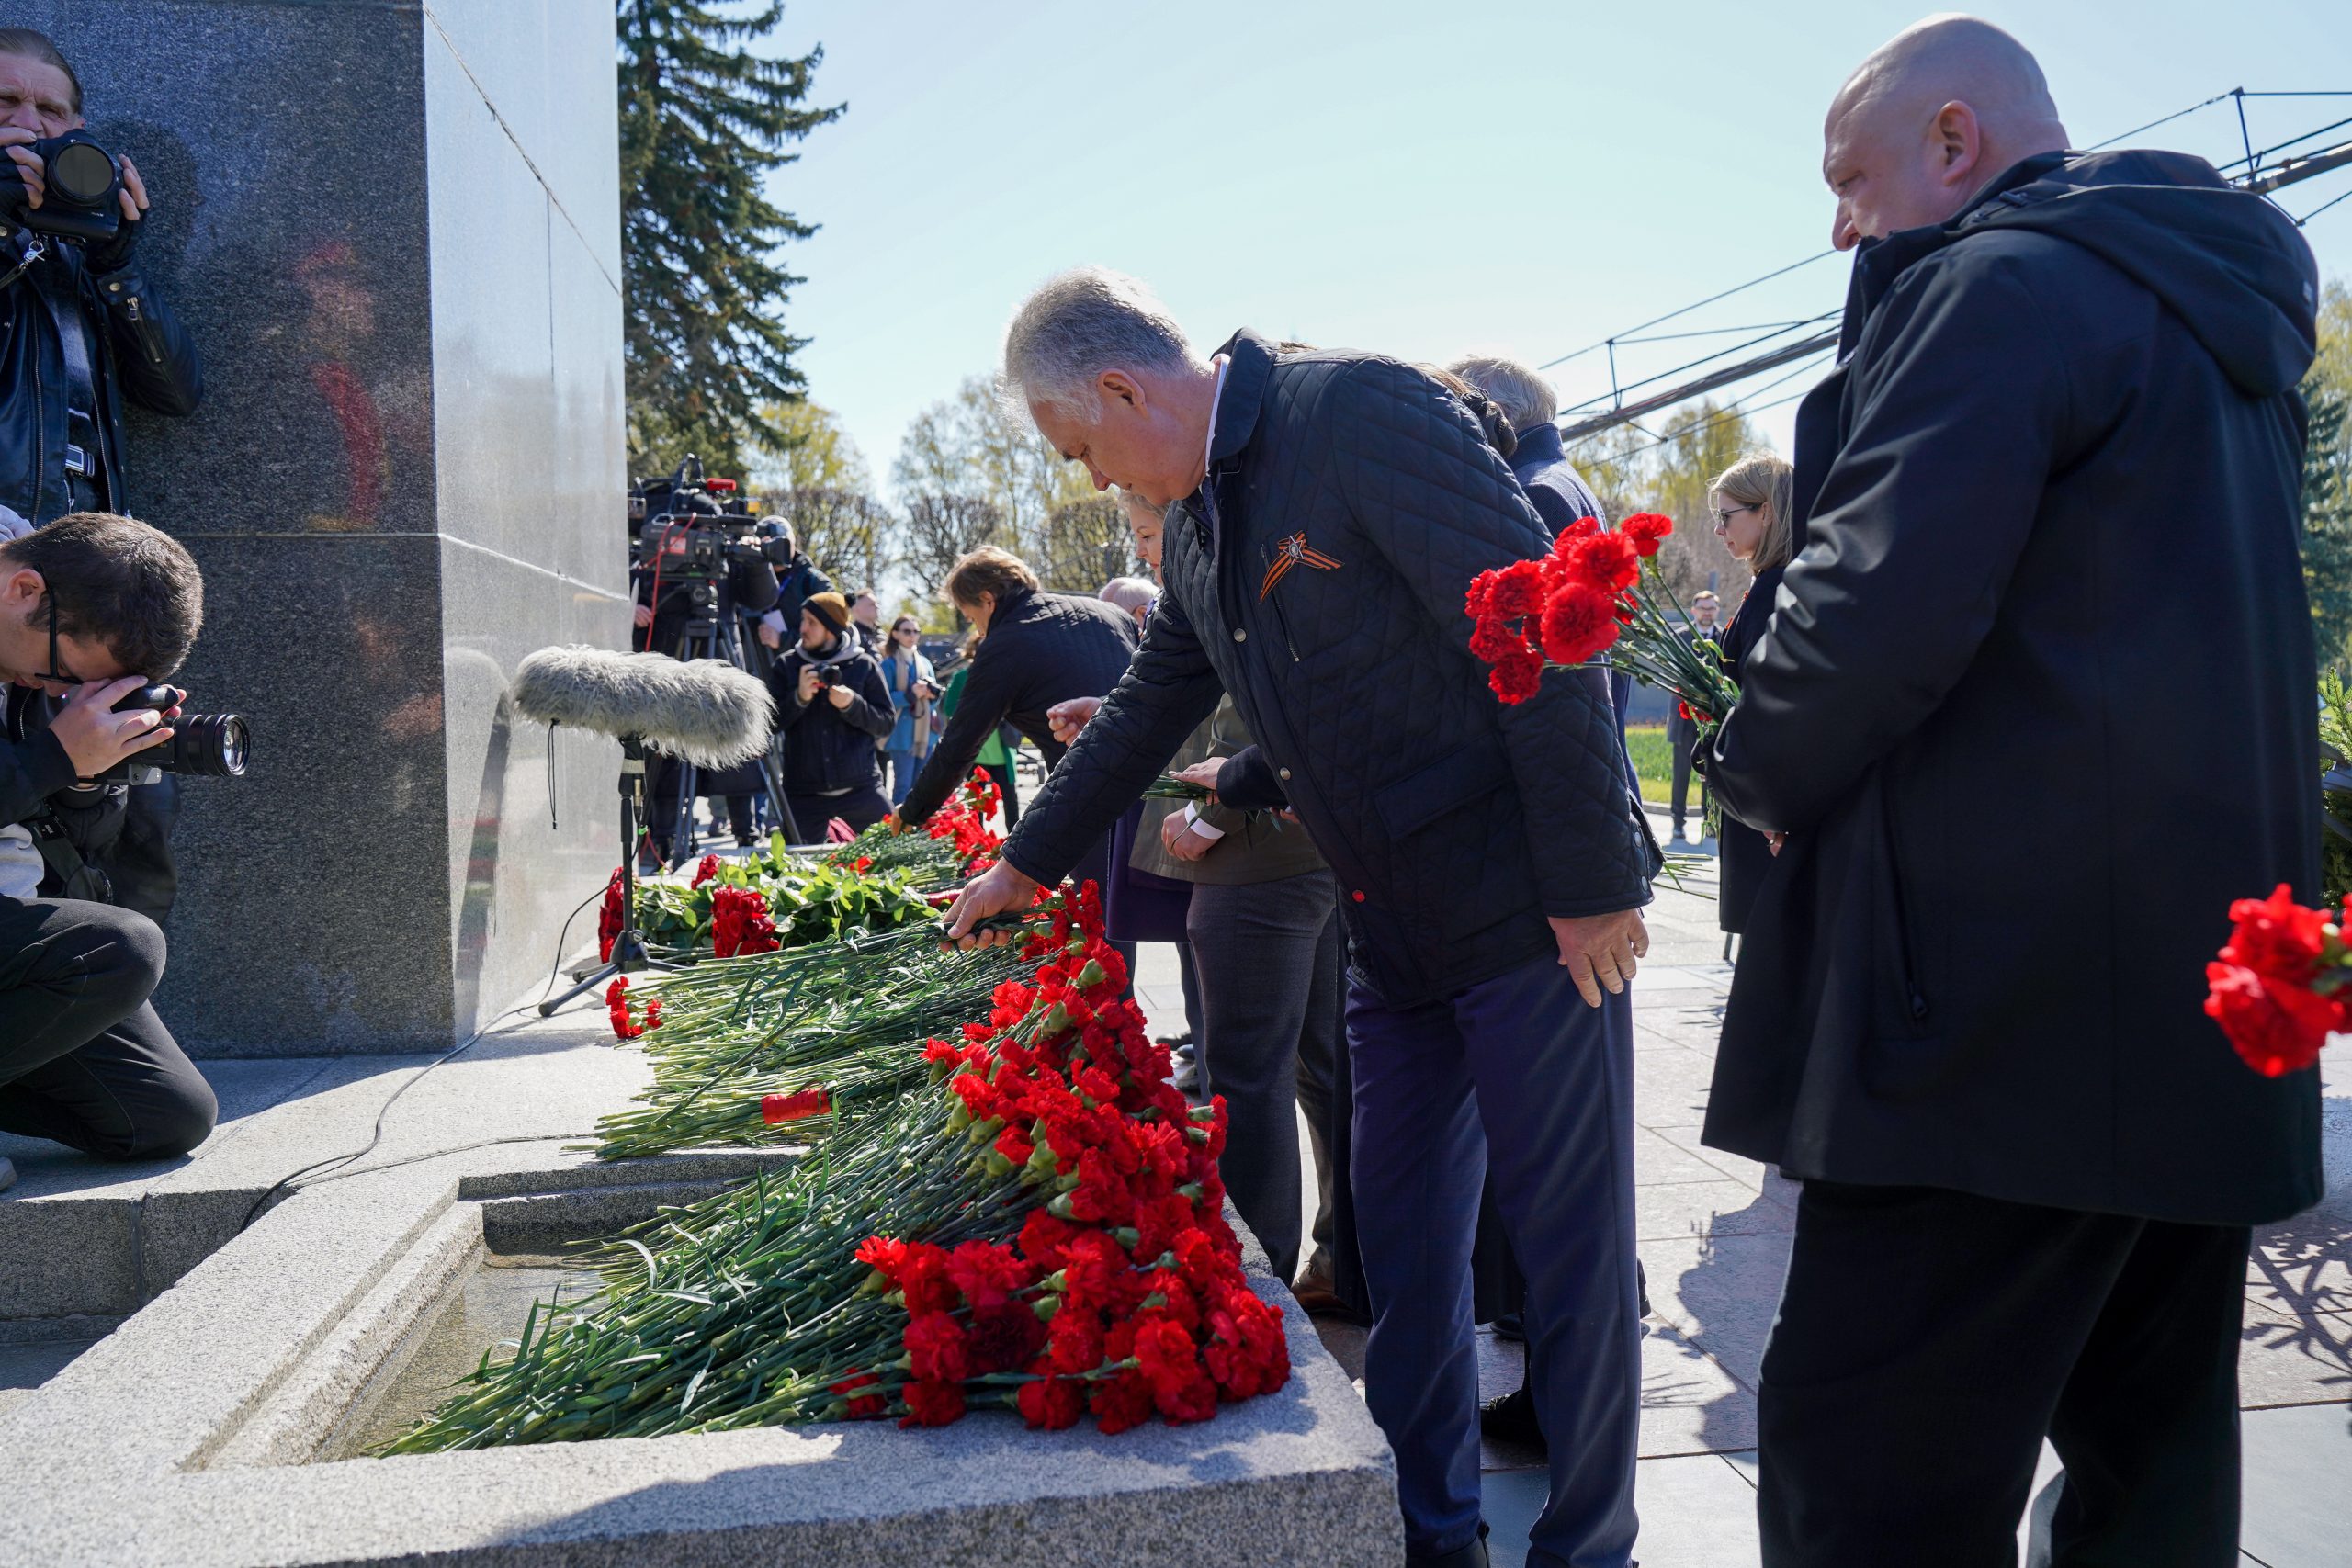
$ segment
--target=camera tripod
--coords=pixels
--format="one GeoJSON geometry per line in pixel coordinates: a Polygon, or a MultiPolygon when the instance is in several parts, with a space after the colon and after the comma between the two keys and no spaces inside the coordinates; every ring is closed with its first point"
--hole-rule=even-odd
{"type": "MultiPolygon", "coordinates": [[[[771,661],[763,646],[743,637],[741,618],[723,581],[715,585],[715,602],[685,621],[678,656],[683,660],[716,658],[764,680],[771,661]]],[[[670,865],[673,870],[693,858],[697,843],[694,824],[699,770],[695,763],[680,758],[677,761],[677,809],[672,824],[670,865]]],[[[781,773],[783,737],[777,733],[757,761],[776,821],[787,842],[797,842],[801,835],[784,792],[781,773]]]]}
{"type": "Polygon", "coordinates": [[[616,976],[678,967],[652,957],[636,920],[635,872],[638,823],[645,803],[646,764],[651,754],[639,739],[625,736],[621,740],[623,759],[619,780],[622,854],[619,873],[625,914],[622,931],[617,933],[605,963],[563,993],[538,1005],[540,1015],[548,1017],[564,1005],[616,976]]]}

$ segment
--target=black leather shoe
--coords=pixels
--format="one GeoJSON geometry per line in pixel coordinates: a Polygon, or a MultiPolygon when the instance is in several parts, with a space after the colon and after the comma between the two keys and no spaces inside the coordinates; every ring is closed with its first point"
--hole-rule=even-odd
{"type": "Polygon", "coordinates": [[[1548,1447],[1539,1422],[1530,1391],[1523,1388],[1485,1403],[1480,1409],[1480,1427],[1487,1438],[1544,1452],[1548,1447]]]}
{"type": "Polygon", "coordinates": [[[1464,1547],[1439,1556],[1419,1556],[1408,1552],[1407,1560],[1408,1568],[1489,1568],[1489,1559],[1486,1540],[1488,1527],[1482,1521],[1478,1528],[1478,1535],[1464,1547]]]}

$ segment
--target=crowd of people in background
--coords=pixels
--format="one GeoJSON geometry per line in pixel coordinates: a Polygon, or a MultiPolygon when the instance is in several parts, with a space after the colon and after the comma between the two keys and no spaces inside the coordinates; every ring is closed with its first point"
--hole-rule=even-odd
{"type": "MultiPolygon", "coordinates": [[[[1741,693],[1728,714],[1679,717],[1671,838],[1686,837],[1691,771],[1722,837],[1721,923],[1741,944],[1703,1136],[1801,1183],[1790,1273],[1761,1367],[1758,1518],[1767,1564],[2008,1563],[2044,1436],[2067,1466],[2048,1536],[2052,1562],[2223,1565],[2236,1559],[2235,1349],[2249,1229],[2317,1199],[2316,1083],[2245,1073],[2202,1017],[2202,977],[2233,899],[2317,882],[2312,656],[2297,550],[2301,433],[2294,386],[2312,355],[2315,269],[2289,221],[2193,157],[2072,151],[2033,56],[1989,23],[1943,16],[1905,30],[1853,73],[1824,129],[1837,245],[1858,252],[1839,367],[1804,400],[1792,459],[1752,453],[1713,479],[1714,530],[1754,581],[1739,604],[1698,599],[1683,635],[1712,643],[1741,693]],[[2048,808],[2052,773],[2109,803],[2098,831],[2048,808]]],[[[1120,493],[1153,580],[1057,595],[994,549],[959,563],[949,596],[983,634],[967,701],[898,814],[918,823],[1005,716],[1055,763],[993,866],[966,886],[948,927],[964,942],[1002,940],[982,922],[1069,874],[1101,883],[1115,936],[1182,942],[1202,1091],[1227,1097],[1232,1201],[1306,1304],[1368,1315],[1363,1390],[1392,1448],[1410,1563],[1484,1565],[1476,1321],[1516,1308],[1528,1374],[1513,1423],[1549,1448],[1550,1488],[1526,1561],[1612,1568],[1633,1562],[1644,1281],[1634,1247],[1631,987],[1649,943],[1642,911],[1664,861],[1624,745],[1625,685],[1600,663],[1553,665],[1525,702],[1498,704],[1471,650],[1470,582],[1537,557],[1601,504],[1566,460],[1542,376],[1493,355],[1435,367],[1236,333],[1207,354],[1139,280],[1090,266],[1050,279],[1012,318],[999,384],[1056,450],[1120,493]],[[1314,1139],[1317,1223],[1300,1235],[1299,1111],[1314,1139]],[[1162,770],[1210,793],[1199,803],[1142,802],[1162,770]]]]}

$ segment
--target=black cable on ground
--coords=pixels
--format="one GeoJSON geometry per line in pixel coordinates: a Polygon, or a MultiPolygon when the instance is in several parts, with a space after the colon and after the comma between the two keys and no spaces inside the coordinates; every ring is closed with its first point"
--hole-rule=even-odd
{"type": "MultiPolygon", "coordinates": [[[[500,1014],[462,1043],[423,1066],[393,1090],[379,1108],[368,1143],[348,1153],[313,1162],[279,1179],[257,1199],[243,1218],[235,1234],[242,1235],[280,1192],[291,1193],[301,1178],[322,1170],[331,1173],[320,1180],[334,1179],[333,1173],[360,1174],[342,1169],[370,1153],[381,1143],[387,1113],[394,1103],[428,1073],[474,1047],[498,1025],[536,1007],[540,998],[532,998],[500,1014]]],[[[571,923],[588,904],[604,897],[601,887],[571,910],[560,931],[555,959],[541,998],[553,989],[560,968],[571,923]]],[[[438,1150],[367,1169],[383,1169],[495,1143],[547,1140],[543,1137],[493,1139],[456,1148],[438,1150]]]]}

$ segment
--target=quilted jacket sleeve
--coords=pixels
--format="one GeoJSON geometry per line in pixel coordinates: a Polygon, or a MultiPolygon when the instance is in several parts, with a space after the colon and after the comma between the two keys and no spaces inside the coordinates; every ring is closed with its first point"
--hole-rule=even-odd
{"type": "Polygon", "coordinates": [[[1049,774],[1037,798],[1024,809],[1001,857],[1023,874],[1047,886],[1060,880],[1165,767],[1196,728],[1212,714],[1224,691],[1189,620],[1170,593],[1162,592],[1145,632],[1141,648],[1096,715],[1049,774]]]}
{"type": "Polygon", "coordinates": [[[966,683],[956,711],[898,810],[903,823],[915,827],[926,822],[969,775],[981,750],[1003,721],[1012,703],[1004,646],[1001,642],[992,660],[985,644],[968,663],[966,683]]]}
{"type": "MultiPolygon", "coordinates": [[[[1469,582],[1478,572],[1544,554],[1551,538],[1503,458],[1487,445],[1474,419],[1434,382],[1396,361],[1367,359],[1356,365],[1333,394],[1337,400],[1329,427],[1351,448],[1336,454],[1331,467],[1364,538],[1414,591],[1438,637],[1461,662],[1461,679],[1483,684],[1483,666],[1467,649],[1474,625],[1463,607],[1469,582]]],[[[1545,679],[1536,697],[1516,705],[1497,704],[1501,733],[1528,825],[1531,855],[1544,911],[1553,917],[1587,916],[1636,908],[1649,901],[1647,851],[1632,817],[1615,725],[1603,683],[1556,673],[1545,679]]]]}

